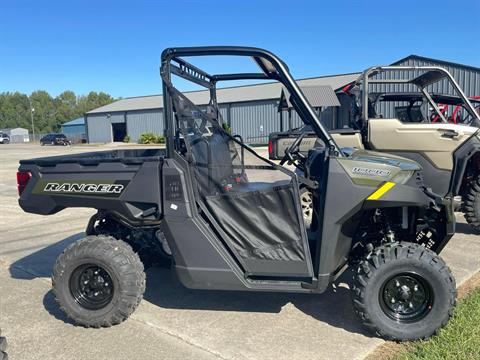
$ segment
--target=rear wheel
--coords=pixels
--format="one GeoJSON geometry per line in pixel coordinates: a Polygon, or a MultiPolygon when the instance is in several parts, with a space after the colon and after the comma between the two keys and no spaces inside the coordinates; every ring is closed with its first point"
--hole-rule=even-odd
{"type": "Polygon", "coordinates": [[[352,294],[355,311],[363,324],[371,331],[377,335],[387,339],[403,341],[428,338],[447,323],[452,314],[456,299],[456,290],[455,281],[449,269],[441,258],[433,252],[417,244],[409,243],[396,243],[382,246],[377,248],[365,259],[361,262],[355,275],[352,294]]]}
{"type": "Polygon", "coordinates": [[[312,221],[313,211],[313,202],[312,193],[306,188],[304,188],[300,190],[300,196],[302,211],[303,216],[305,224],[307,228],[311,225],[312,221]]]}
{"type": "Polygon", "coordinates": [[[464,215],[467,221],[476,232],[480,232],[480,176],[476,176],[478,177],[475,179],[467,186],[465,194],[463,198],[464,204],[464,215]]]}
{"type": "Polygon", "coordinates": [[[86,327],[108,327],[120,323],[129,317],[141,301],[145,288],[145,276],[142,263],[137,255],[128,244],[109,236],[98,235],[100,236],[89,236],[69,246],[58,258],[55,265],[52,280],[54,294],[63,311],[77,323],[86,327]]]}

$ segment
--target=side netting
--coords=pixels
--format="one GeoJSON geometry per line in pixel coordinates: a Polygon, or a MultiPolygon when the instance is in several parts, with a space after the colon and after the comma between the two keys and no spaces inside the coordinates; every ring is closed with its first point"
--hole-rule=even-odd
{"type": "Polygon", "coordinates": [[[298,262],[298,268],[304,268],[307,250],[303,220],[300,210],[297,181],[295,176],[291,172],[260,157],[248,147],[226,132],[219,123],[219,113],[213,105],[203,111],[172,86],[167,89],[171,96],[178,126],[180,133],[177,137],[180,143],[184,143],[184,155],[194,168],[199,196],[210,213],[228,238],[228,245],[244,262],[252,272],[260,273],[272,260],[298,262]],[[252,260],[256,261],[257,266],[252,264],[252,260]]]}

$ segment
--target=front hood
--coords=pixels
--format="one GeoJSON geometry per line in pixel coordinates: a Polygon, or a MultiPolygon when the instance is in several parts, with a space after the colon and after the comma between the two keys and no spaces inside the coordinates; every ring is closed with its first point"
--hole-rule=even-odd
{"type": "Polygon", "coordinates": [[[371,186],[376,186],[387,181],[403,184],[407,182],[413,175],[416,171],[420,171],[422,168],[417,162],[401,157],[389,154],[375,152],[364,150],[351,149],[351,155],[346,157],[337,158],[339,162],[351,179],[355,184],[371,186]]]}
{"type": "Polygon", "coordinates": [[[418,163],[412,160],[402,157],[394,155],[360,149],[353,152],[349,157],[349,158],[353,160],[366,162],[371,163],[384,164],[390,166],[394,166],[400,168],[401,170],[416,171],[423,169],[418,163]]]}

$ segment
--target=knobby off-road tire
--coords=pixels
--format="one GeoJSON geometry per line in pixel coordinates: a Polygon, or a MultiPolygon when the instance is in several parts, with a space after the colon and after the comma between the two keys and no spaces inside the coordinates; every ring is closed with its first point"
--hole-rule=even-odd
{"type": "Polygon", "coordinates": [[[129,317],[138,306],[145,290],[145,275],[143,266],[138,256],[128,244],[109,236],[99,235],[97,236],[89,236],[72,244],[58,257],[54,267],[52,282],[54,295],[62,310],[73,320],[78,324],[87,327],[108,327],[120,323],[129,317]]]}
{"type": "Polygon", "coordinates": [[[480,233],[480,176],[477,176],[467,187],[465,194],[463,198],[464,204],[464,215],[467,221],[470,225],[476,232],[480,233]]]}
{"type": "Polygon", "coordinates": [[[433,252],[417,244],[404,242],[386,245],[376,248],[368,258],[362,261],[354,277],[354,282],[352,291],[354,310],[365,327],[378,336],[391,340],[403,341],[421,339],[427,339],[447,323],[453,312],[456,302],[456,287],[455,280],[445,262],[433,252]]]}
{"type": "MultiPolygon", "coordinates": [[[[7,345],[7,341],[5,337],[1,336],[0,337],[0,360],[8,360],[8,356],[6,352],[7,345]]],[[[1,329],[0,331],[0,336],[1,334],[1,329]]]]}

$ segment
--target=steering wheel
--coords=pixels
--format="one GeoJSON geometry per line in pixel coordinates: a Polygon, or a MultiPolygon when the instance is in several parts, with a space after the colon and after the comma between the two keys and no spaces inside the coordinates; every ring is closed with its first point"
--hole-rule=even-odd
{"type": "Polygon", "coordinates": [[[284,165],[286,163],[289,165],[293,164],[296,167],[301,170],[305,169],[303,165],[306,158],[306,156],[300,152],[300,144],[307,134],[307,132],[302,132],[294,142],[285,150],[285,154],[281,161],[280,160],[280,165],[284,165]]]}

